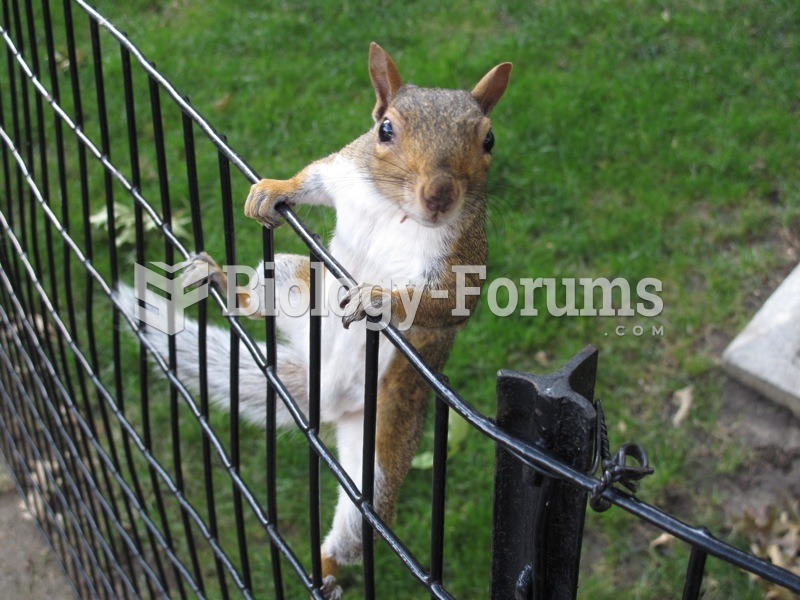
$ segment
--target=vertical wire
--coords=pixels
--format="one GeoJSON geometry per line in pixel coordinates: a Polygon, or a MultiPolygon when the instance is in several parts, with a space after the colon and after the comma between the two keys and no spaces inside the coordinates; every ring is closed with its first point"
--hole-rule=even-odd
{"type": "MultiPolygon", "coordinates": [[[[31,194],[19,190],[18,198],[19,202],[20,232],[24,251],[32,250],[34,269],[39,273],[43,273],[39,247],[38,224],[36,210],[37,203],[31,194]],[[26,242],[30,227],[30,245],[26,242]],[[26,210],[30,212],[26,218],[26,210]]],[[[31,101],[28,94],[28,83],[25,72],[20,65],[20,89],[22,97],[22,105],[24,136],[24,148],[26,160],[32,176],[36,174],[34,155],[34,137],[30,106],[31,101]]],[[[27,54],[21,14],[18,1],[14,0],[12,7],[14,26],[18,42],[18,50],[21,55],[27,54]]],[[[45,153],[43,118],[43,110],[40,96],[35,93],[33,101],[36,107],[38,145],[40,146],[40,153],[45,153]]],[[[39,67],[35,44],[35,36],[29,34],[30,39],[28,45],[33,74],[38,75],[39,67]]],[[[71,526],[62,531],[70,538],[69,542],[83,557],[86,549],[75,542],[76,533],[71,526]]],[[[39,310],[33,314],[39,315],[42,331],[46,333],[47,323],[46,311],[40,301],[39,310]]],[[[44,333],[44,351],[50,358],[54,356],[50,337],[44,333]]],[[[25,278],[30,306],[35,303],[30,278],[25,278]]],[[[29,426],[29,430],[35,431],[41,444],[41,432],[35,423],[29,426]]],[[[46,161],[41,154],[40,169],[46,169],[46,161]]],[[[46,170],[43,175],[45,195],[47,194],[47,185],[46,170]]],[[[38,402],[45,402],[44,396],[37,395],[38,402]]],[[[53,448],[45,448],[50,457],[53,448]]],[[[21,174],[18,169],[18,179],[21,174]]],[[[26,410],[26,416],[31,414],[26,410]]]]}
{"type": "MultiPolygon", "coordinates": [[[[58,167],[58,187],[61,204],[61,211],[63,226],[67,231],[69,224],[69,207],[67,183],[66,162],[64,151],[64,138],[61,120],[56,115],[54,121],[56,160],[58,167]]],[[[51,89],[53,98],[56,102],[60,102],[61,96],[59,89],[53,37],[53,30],[49,0],[42,0],[42,19],[44,27],[51,89]]],[[[77,329],[72,289],[72,280],[68,247],[65,240],[62,246],[62,284],[67,316],[71,331],[75,336],[77,329]]],[[[72,382],[72,370],[68,362],[63,337],[58,336],[59,350],[67,387],[72,398],[77,398],[76,390],[72,382]]],[[[52,264],[48,267],[53,275],[54,287],[51,291],[56,311],[60,312],[58,296],[55,286],[56,266],[52,264]]],[[[89,449],[85,439],[75,434],[73,429],[73,437],[79,445],[83,441],[82,457],[89,458],[89,449]]],[[[79,372],[77,376],[82,397],[86,397],[85,383],[79,372]]],[[[91,470],[92,477],[97,481],[97,476],[93,461],[87,460],[91,470]]],[[[98,517],[94,504],[90,505],[95,522],[98,517]]],[[[52,262],[55,253],[49,245],[48,254],[52,262]]],[[[107,519],[104,524],[107,532],[111,531],[107,519]]],[[[47,223],[49,233],[50,223],[48,218],[47,223]]],[[[81,482],[86,485],[84,478],[80,478],[81,482]]],[[[68,419],[68,425],[72,426],[72,421],[68,419]]]]}
{"type": "MultiPolygon", "coordinates": [[[[230,334],[230,436],[230,458],[233,470],[238,476],[240,473],[240,459],[239,426],[240,422],[239,405],[239,338],[232,328],[230,334]]],[[[226,261],[228,265],[236,265],[236,260],[230,167],[229,159],[220,151],[218,155],[224,233],[226,252],[226,261]]],[[[243,502],[240,490],[233,485],[234,513],[242,572],[242,579],[247,590],[252,590],[252,583],[246,535],[244,524],[243,502]]],[[[235,280],[228,285],[237,285],[235,280]]]]}
{"type": "MultiPolygon", "coordinates": [[[[200,204],[193,123],[186,112],[182,110],[182,118],[187,178],[195,248],[198,253],[204,251],[204,239],[200,204]]],[[[208,421],[210,412],[209,404],[207,364],[207,301],[203,300],[198,304],[198,356],[200,411],[202,418],[208,421]]],[[[217,511],[213,481],[213,472],[210,440],[204,434],[201,438],[201,449],[209,532],[214,539],[218,539],[217,511]]],[[[224,567],[220,558],[214,555],[218,582],[223,599],[229,598],[224,567]]]]}
{"type": "MultiPolygon", "coordinates": [[[[123,78],[123,90],[126,114],[128,145],[131,173],[131,185],[137,192],[141,187],[141,174],[139,160],[138,138],[130,58],[130,54],[124,46],[120,46],[123,78]]],[[[152,451],[149,411],[148,374],[147,353],[143,341],[139,340],[138,358],[139,390],[139,402],[142,419],[143,438],[148,451],[152,451]]],[[[134,202],[135,258],[137,264],[144,265],[144,255],[145,247],[143,213],[140,203],[134,202]]],[[[150,484],[155,500],[155,507],[170,545],[171,541],[162,495],[155,470],[149,467],[150,484]]],[[[159,578],[163,586],[168,583],[160,553],[152,531],[148,530],[148,537],[159,578]]]]}
{"type": "MultiPolygon", "coordinates": [[[[704,575],[707,553],[698,547],[693,545],[691,549],[685,580],[684,589],[682,597],[683,600],[695,600],[700,597],[704,575]]],[[[711,535],[707,528],[703,528],[704,534],[711,535]]]]}
{"type": "MultiPolygon", "coordinates": [[[[24,453],[23,461],[25,472],[25,491],[29,494],[36,483],[31,474],[35,464],[35,459],[31,456],[30,443],[21,443],[24,439],[23,428],[27,431],[40,429],[34,425],[26,424],[25,421],[31,419],[30,412],[25,410],[26,419],[16,415],[19,423],[16,434],[24,453]]],[[[47,538],[60,540],[62,548],[62,555],[66,558],[68,554],[67,547],[76,553],[76,546],[68,531],[58,527],[57,519],[47,519],[41,518],[47,538]],[[58,528],[58,536],[54,530],[58,528]]],[[[16,338],[16,342],[9,347],[15,358],[14,364],[22,366],[23,362],[20,357],[21,352],[29,352],[26,348],[27,344],[22,341],[16,333],[22,329],[21,321],[22,315],[18,313],[13,315],[16,322],[7,334],[16,338]]],[[[36,389],[31,380],[31,370],[20,367],[15,374],[22,383],[22,390],[36,389]]],[[[73,570],[82,569],[81,558],[77,558],[73,555],[67,564],[71,566],[73,570]]],[[[74,571],[72,576],[77,580],[78,573],[74,571]]],[[[18,394],[14,396],[19,402],[20,398],[18,394]]],[[[88,580],[89,576],[83,571],[88,580]]],[[[40,463],[42,470],[44,465],[40,463]]]]}
{"type": "MultiPolygon", "coordinates": [[[[320,421],[321,349],[321,331],[322,287],[318,279],[322,272],[322,263],[313,251],[310,254],[310,303],[308,398],[309,405],[308,412],[309,432],[316,435],[319,431],[320,421]]],[[[318,590],[322,585],[322,572],[320,548],[321,544],[320,507],[320,458],[314,448],[309,445],[308,452],[309,490],[309,515],[312,573],[312,583],[318,590]]]]}
{"type": "MultiPolygon", "coordinates": [[[[60,550],[53,549],[61,555],[59,559],[69,580],[75,582],[76,587],[81,587],[88,592],[91,591],[95,597],[99,597],[91,578],[81,564],[81,558],[77,556],[76,549],[71,543],[65,530],[58,525],[58,519],[48,516],[50,518],[38,517],[33,516],[47,539],[60,546],[60,550]],[[58,536],[54,531],[58,530],[58,536]]],[[[14,451],[18,456],[19,467],[14,471],[20,485],[26,493],[26,505],[32,514],[36,513],[28,500],[35,485],[29,465],[33,462],[31,458],[30,443],[24,443],[25,437],[22,430],[25,426],[22,418],[15,409],[13,403],[0,403],[6,410],[3,419],[16,424],[13,434],[16,441],[14,451]],[[12,409],[16,411],[16,415],[11,414],[12,409]]],[[[19,365],[18,348],[9,348],[15,357],[8,360],[15,365],[19,365]]],[[[21,402],[19,394],[15,394],[14,399],[17,403],[21,402]]]]}
{"type": "MultiPolygon", "coordinates": [[[[84,118],[75,37],[75,29],[72,13],[70,0],[63,0],[64,15],[67,47],[73,101],[74,119],[76,127],[82,130],[84,125],[84,118]]],[[[83,252],[88,262],[94,262],[94,253],[91,232],[91,205],[89,195],[88,163],[84,145],[77,140],[79,171],[83,241],[84,245],[83,252]]],[[[85,290],[85,312],[86,330],[89,354],[93,369],[97,370],[98,360],[94,326],[94,280],[87,271],[85,290]]],[[[116,456],[116,449],[112,448],[112,456],[116,456]]],[[[106,417],[104,421],[104,426],[108,426],[106,417]]]]}
{"type": "MultiPolygon", "coordinates": [[[[42,97],[36,93],[36,109],[40,163],[40,189],[45,200],[51,202],[48,171],[47,150],[48,146],[45,139],[45,124],[42,97]]],[[[60,313],[59,291],[52,234],[52,224],[46,219],[45,226],[45,244],[51,292],[55,310],[60,313]]],[[[41,77],[32,2],[28,0],[25,4],[25,11],[30,49],[32,72],[37,79],[41,77]]],[[[71,396],[75,395],[64,343],[62,336],[56,336],[61,362],[57,362],[48,334],[44,338],[48,353],[55,365],[59,365],[64,380],[71,396]]],[[[83,514],[79,512],[76,516],[86,531],[92,544],[92,550],[105,564],[105,569],[110,572],[107,556],[99,551],[101,546],[95,534],[102,534],[101,530],[88,526],[83,514]]],[[[43,14],[48,53],[48,59],[51,54],[52,42],[52,30],[46,12],[47,7],[45,2],[43,14]]],[[[78,458],[61,447],[57,450],[70,462],[72,473],[77,473],[74,461],[78,458]]],[[[41,274],[42,270],[38,255],[38,237],[34,232],[34,261],[37,269],[41,274]]],[[[61,424],[60,432],[65,427],[74,438],[76,433],[71,419],[65,419],[66,424],[61,424]]],[[[31,219],[32,225],[38,221],[37,207],[38,203],[31,201],[31,219]]],[[[92,496],[84,478],[78,477],[79,482],[86,497],[92,496]]],[[[44,325],[48,313],[42,305],[41,313],[44,325]]],[[[92,516],[96,523],[97,513],[92,503],[92,516]]],[[[57,145],[57,149],[63,149],[63,140],[59,139],[57,145]]],[[[63,173],[63,164],[59,161],[59,171],[63,173]]],[[[57,158],[63,161],[63,154],[58,154],[57,158]]],[[[58,398],[56,394],[51,394],[50,398],[58,398]]],[[[50,428],[56,428],[53,423],[50,428]]],[[[62,441],[59,436],[56,441],[62,441]]]]}
{"type": "MultiPolygon", "coordinates": [[[[33,93],[36,124],[36,146],[38,146],[40,191],[47,202],[49,202],[49,178],[47,160],[47,147],[45,134],[43,104],[41,94],[33,93]]],[[[29,204],[33,260],[36,270],[45,278],[45,272],[42,267],[40,244],[38,204],[32,194],[29,194],[29,204]]],[[[40,78],[39,60],[31,2],[26,0],[25,5],[25,19],[27,25],[31,71],[36,78],[40,78]]],[[[55,281],[55,269],[53,263],[53,253],[45,251],[49,261],[49,276],[52,290],[56,288],[55,281]]],[[[44,336],[43,342],[47,355],[55,360],[55,353],[50,336],[44,336]]],[[[52,249],[52,241],[51,228],[49,222],[45,224],[45,240],[47,249],[52,249]]],[[[39,314],[45,329],[47,329],[48,315],[41,301],[39,314]]],[[[32,134],[29,162],[33,167],[35,163],[33,156],[34,147],[32,134]]],[[[24,35],[20,21],[18,34],[21,40],[24,35]]],[[[25,81],[27,87],[30,82],[25,81]]],[[[30,174],[35,175],[33,169],[30,174]]]]}
{"type": "MultiPolygon", "coordinates": [[[[11,126],[12,138],[16,146],[21,148],[20,143],[19,123],[17,115],[18,107],[14,58],[12,49],[6,45],[6,52],[8,73],[11,126]]],[[[8,204],[7,211],[10,225],[15,227],[17,219],[15,215],[14,198],[21,193],[22,180],[20,172],[15,168],[16,182],[16,193],[12,194],[10,173],[6,181],[9,194],[6,198],[8,204]]],[[[11,267],[12,280],[15,289],[21,291],[22,286],[18,262],[11,259],[9,263],[11,267]]],[[[3,11],[4,29],[10,33],[11,29],[11,19],[9,11],[8,0],[3,0],[3,11]]],[[[26,303],[25,298],[20,298],[24,307],[26,303]]]]}
{"type": "MultiPolygon", "coordinates": [[[[71,7],[71,0],[63,0],[64,22],[68,57],[70,68],[70,80],[74,112],[74,121],[77,128],[82,129],[84,120],[75,40],[74,25],[71,7]]],[[[90,207],[87,158],[85,146],[77,139],[82,226],[84,246],[83,252],[87,262],[92,263],[93,257],[90,218],[90,207]]],[[[85,273],[85,308],[84,312],[86,335],[90,364],[96,373],[98,362],[94,331],[93,278],[88,269],[85,273]]],[[[109,472],[105,465],[101,465],[100,470],[106,495],[111,506],[114,519],[120,521],[120,512],[109,472]]],[[[118,469],[119,461],[116,452],[116,446],[110,438],[111,432],[109,420],[104,402],[98,395],[100,413],[106,436],[109,441],[109,450],[113,466],[118,469]]],[[[92,434],[99,440],[95,416],[90,396],[87,392],[83,395],[84,409],[92,434]]]]}
{"type": "MultiPolygon", "coordinates": [[[[266,463],[265,467],[266,479],[267,504],[266,511],[268,523],[274,528],[278,528],[276,483],[277,475],[277,453],[276,395],[274,387],[267,381],[266,392],[266,418],[265,428],[266,444],[266,463]]],[[[264,301],[274,307],[275,299],[274,279],[275,271],[274,235],[272,229],[262,228],[262,250],[264,261],[263,277],[265,282],[272,282],[272,286],[265,285],[264,301]]],[[[277,343],[276,320],[274,311],[265,311],[266,365],[268,371],[276,372],[277,356],[277,343]]],[[[270,545],[274,588],[276,600],[282,600],[284,596],[283,583],[280,559],[280,552],[276,544],[272,543],[270,545]]]]}
{"type": "MultiPolygon", "coordinates": [[[[32,146],[28,92],[25,82],[25,74],[20,66],[15,66],[9,52],[9,66],[11,73],[15,68],[19,68],[21,102],[17,102],[16,95],[12,98],[12,114],[14,125],[15,143],[25,154],[27,162],[33,170],[32,159],[32,146]],[[17,109],[21,106],[23,126],[20,128],[19,119],[17,109]]],[[[17,228],[20,232],[20,239],[23,250],[28,252],[28,236],[26,210],[25,189],[20,171],[17,169],[17,217],[18,223],[17,228]]],[[[13,21],[19,42],[18,47],[18,52],[24,55],[24,42],[21,38],[21,30],[18,5],[16,1],[12,4],[13,21]]],[[[32,306],[34,298],[30,281],[25,277],[25,288],[26,294],[24,304],[29,311],[32,306]]],[[[12,16],[8,12],[8,6],[4,0],[4,10],[7,31],[12,32],[12,16]]]]}
{"type": "MultiPolygon", "coordinates": [[[[51,294],[56,312],[61,313],[60,288],[66,288],[71,285],[68,279],[64,279],[60,287],[57,278],[57,272],[55,264],[55,253],[52,237],[52,223],[46,219],[46,242],[48,261],[48,269],[51,279],[51,294]]],[[[63,134],[60,121],[56,116],[54,130],[58,176],[58,189],[64,204],[66,195],[66,179],[63,150],[63,134]]],[[[42,17],[46,41],[46,59],[48,63],[51,82],[58,79],[55,75],[54,47],[48,0],[42,0],[42,17]]],[[[59,349],[60,365],[66,385],[71,397],[76,397],[74,385],[64,342],[62,337],[58,336],[57,341],[59,349]]],[[[27,2],[30,37],[34,38],[34,19],[30,0],[27,2]]],[[[43,160],[42,172],[46,175],[46,164],[44,144],[42,139],[40,143],[43,160]]],[[[52,206],[53,201],[45,185],[45,196],[52,206]]],[[[53,90],[53,97],[58,101],[58,90],[56,85],[53,90]]],[[[38,126],[44,131],[44,117],[38,126]]],[[[68,264],[65,253],[63,263],[68,264]]],[[[35,67],[34,72],[38,75],[38,71],[35,67]]]]}
{"type": "MultiPolygon", "coordinates": [[[[161,105],[158,83],[151,77],[149,83],[154,140],[163,219],[166,226],[171,227],[171,208],[161,105]]],[[[182,493],[184,489],[179,413],[178,395],[175,386],[169,386],[171,436],[176,487],[182,493]]],[[[181,507],[180,511],[187,545],[198,586],[203,590],[204,586],[200,567],[188,514],[181,507]]],[[[177,363],[175,337],[171,335],[168,340],[168,361],[170,370],[177,373],[177,363]]],[[[168,265],[174,264],[174,250],[169,240],[165,238],[165,260],[168,265]]],[[[183,597],[185,593],[183,583],[179,578],[179,589],[183,597]]]]}
{"type": "Polygon", "coordinates": [[[433,464],[432,475],[431,535],[430,540],[430,573],[429,577],[432,584],[441,584],[443,575],[444,537],[446,474],[449,408],[443,399],[437,396],[435,400],[433,464]]]}
{"type": "MultiPolygon", "coordinates": [[[[13,226],[13,222],[10,208],[12,202],[11,173],[7,146],[2,143],[2,162],[4,175],[3,180],[4,199],[8,204],[5,210],[8,222],[13,226]]],[[[11,270],[5,251],[5,245],[0,243],[0,247],[3,251],[3,255],[0,258],[0,267],[8,271],[9,277],[13,279],[14,274],[11,270]]],[[[4,111],[3,96],[0,91],[0,129],[5,131],[6,127],[4,111]]]]}
{"type": "MultiPolygon", "coordinates": [[[[380,335],[379,330],[368,325],[378,323],[377,319],[370,317],[366,330],[364,408],[363,439],[362,472],[362,487],[361,492],[363,501],[372,505],[374,500],[375,462],[376,427],[378,387],[378,370],[380,335]]],[[[362,516],[362,536],[363,558],[364,590],[365,598],[369,600],[375,598],[374,547],[374,532],[367,519],[362,516]]]]}
{"type": "MultiPolygon", "coordinates": [[[[13,204],[15,193],[15,187],[12,183],[14,173],[12,172],[9,161],[9,151],[6,145],[2,143],[2,151],[4,172],[6,176],[4,179],[4,186],[6,206],[4,212],[11,227],[13,227],[13,204]]],[[[13,253],[8,253],[5,245],[0,245],[3,250],[2,261],[0,265],[6,270],[13,289],[20,290],[20,281],[18,261],[13,259],[13,253]]],[[[2,112],[0,112],[0,128],[6,132],[6,126],[2,112]]],[[[2,101],[0,98],[0,110],[2,107],[2,101]]]]}
{"type": "MultiPolygon", "coordinates": [[[[70,279],[69,261],[65,252],[62,262],[64,266],[62,286],[57,285],[55,258],[52,236],[52,224],[48,218],[45,222],[45,231],[49,273],[51,277],[51,295],[55,312],[61,314],[59,287],[64,289],[67,309],[74,331],[75,327],[74,307],[72,303],[72,284],[70,279]]],[[[42,0],[42,18],[45,34],[46,56],[48,64],[53,97],[57,102],[60,100],[49,1],[42,0]]],[[[67,190],[63,133],[60,119],[56,116],[54,125],[56,154],[56,160],[58,167],[58,187],[62,204],[62,215],[67,209],[67,190]]],[[[61,369],[70,397],[77,397],[72,381],[72,377],[63,337],[57,336],[61,369]]],[[[52,205],[47,179],[47,162],[44,156],[46,146],[42,138],[39,143],[42,153],[42,194],[52,205]]],[[[86,497],[91,497],[90,483],[78,474],[74,461],[79,458],[68,452],[63,454],[69,458],[78,481],[86,497]]],[[[26,1],[29,35],[33,49],[35,43],[34,20],[32,2],[26,1]]],[[[66,426],[72,439],[80,440],[72,419],[66,418],[66,426]]],[[[90,515],[95,523],[99,523],[96,503],[89,503],[90,515]]],[[[39,77],[38,59],[34,50],[33,74],[39,77]]],[[[107,553],[100,553],[106,569],[110,570],[107,553]]],[[[94,535],[94,530],[90,529],[94,546],[99,553],[99,542],[94,535]]],[[[110,536],[110,525],[105,514],[101,512],[105,518],[103,522],[110,536]]],[[[37,112],[41,112],[41,95],[37,94],[37,112]]],[[[83,446],[83,456],[89,458],[88,446],[83,446]]],[[[97,478],[92,461],[88,461],[92,469],[92,477],[97,478]]],[[[39,123],[40,130],[44,131],[44,120],[42,116],[39,123]]],[[[97,528],[97,533],[102,537],[102,529],[97,528]]]]}
{"type": "MultiPolygon", "coordinates": [[[[8,160],[8,149],[3,143],[3,157],[6,175],[5,180],[5,188],[6,194],[4,198],[6,205],[5,212],[11,227],[15,226],[15,217],[14,200],[20,184],[20,175],[16,170],[12,173],[8,160]],[[12,188],[12,175],[16,175],[17,188],[12,188]]],[[[11,134],[16,143],[19,138],[19,128],[17,122],[17,103],[16,80],[14,73],[14,58],[10,47],[6,46],[6,55],[8,74],[9,108],[11,119],[11,134]]],[[[15,290],[21,289],[19,266],[7,252],[3,254],[3,265],[8,268],[8,273],[15,290]]],[[[6,31],[9,27],[9,15],[8,0],[3,0],[3,26],[6,31]]],[[[2,129],[7,132],[8,126],[3,115],[2,129]]]]}
{"type": "MultiPolygon", "coordinates": [[[[58,178],[60,195],[62,226],[67,233],[70,228],[70,205],[68,195],[67,173],[62,121],[56,114],[54,117],[55,127],[56,158],[58,166],[58,178]]],[[[49,0],[42,0],[42,11],[45,30],[48,63],[52,97],[57,104],[61,101],[49,0]]],[[[76,318],[69,246],[64,239],[62,248],[63,256],[63,289],[69,326],[75,340],[79,343],[79,333],[76,318]]],[[[94,461],[90,459],[91,454],[87,440],[82,436],[76,436],[83,457],[88,465],[93,483],[99,481],[94,461]]],[[[88,402],[88,392],[83,371],[75,364],[75,370],[80,396],[84,404],[88,402]]],[[[100,511],[107,536],[113,549],[115,542],[108,516],[104,511],[100,511]]],[[[68,375],[72,369],[65,363],[64,370],[68,375]]],[[[74,394],[74,389],[70,389],[71,397],[78,398],[74,394]]],[[[93,502],[91,506],[92,511],[96,510],[93,502]]],[[[63,340],[59,335],[59,344],[63,340]]],[[[3,144],[4,157],[6,150],[3,144]]]]}
{"type": "MultiPolygon", "coordinates": [[[[95,80],[95,87],[102,153],[106,158],[111,159],[110,139],[106,103],[104,74],[102,63],[102,52],[99,35],[99,28],[95,20],[91,19],[89,21],[95,80]]],[[[107,244],[112,288],[116,288],[119,278],[119,267],[117,251],[116,224],[112,175],[108,170],[104,168],[104,190],[106,205],[108,240],[107,244]]],[[[125,411],[124,392],[121,373],[122,364],[120,344],[120,315],[116,307],[112,307],[112,328],[111,333],[112,341],[113,381],[116,399],[120,412],[124,415],[125,411]]],[[[144,506],[144,498],[135,465],[128,436],[122,433],[123,450],[136,497],[140,504],[144,506]]],[[[143,548],[139,532],[131,505],[127,497],[123,497],[123,501],[129,521],[129,525],[137,550],[141,553],[143,548]]],[[[151,582],[147,580],[148,590],[152,596],[151,582]]],[[[138,585],[134,577],[134,586],[138,594],[138,585]]],[[[130,564],[130,556],[126,552],[127,560],[130,564]]]]}

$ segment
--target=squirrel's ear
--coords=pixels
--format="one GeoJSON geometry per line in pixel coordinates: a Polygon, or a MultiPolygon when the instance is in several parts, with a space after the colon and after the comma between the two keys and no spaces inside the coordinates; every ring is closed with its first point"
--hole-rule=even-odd
{"type": "Polygon", "coordinates": [[[512,67],[512,63],[503,63],[496,66],[484,76],[471,92],[471,94],[479,103],[484,114],[488,116],[492,109],[502,96],[506,89],[512,67]]]}
{"type": "Polygon", "coordinates": [[[372,114],[376,122],[381,119],[386,111],[392,99],[402,85],[402,81],[398,70],[391,58],[378,44],[371,42],[369,57],[369,73],[376,95],[376,104],[372,114]]]}

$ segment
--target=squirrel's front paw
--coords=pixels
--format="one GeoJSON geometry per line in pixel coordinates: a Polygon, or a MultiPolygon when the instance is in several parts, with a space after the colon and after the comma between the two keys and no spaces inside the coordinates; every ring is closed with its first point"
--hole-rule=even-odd
{"type": "Polygon", "coordinates": [[[282,225],[282,217],[275,207],[282,202],[290,205],[291,180],[287,181],[264,179],[252,186],[246,201],[244,211],[245,215],[258,221],[268,228],[276,228],[282,225]]]}
{"type": "MultiPolygon", "coordinates": [[[[340,308],[344,309],[342,320],[343,324],[346,329],[354,322],[362,320],[368,316],[376,317],[382,315],[384,308],[391,309],[391,304],[393,300],[391,293],[379,286],[364,283],[347,291],[340,303],[340,308]]],[[[389,315],[385,315],[388,321],[389,315]]]]}

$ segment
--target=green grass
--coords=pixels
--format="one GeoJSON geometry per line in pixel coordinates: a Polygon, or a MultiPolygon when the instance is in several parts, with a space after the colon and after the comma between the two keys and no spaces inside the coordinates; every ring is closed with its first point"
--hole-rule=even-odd
{"type": "MultiPolygon", "coordinates": [[[[537,277],[658,278],[663,282],[664,313],[655,318],[550,317],[538,295],[539,316],[496,318],[483,302],[458,340],[446,371],[453,385],[484,414],[494,414],[495,372],[502,367],[533,373],[554,370],[589,342],[601,348],[598,395],[604,399],[613,448],[630,439],[645,446],[657,473],[642,484],[641,498],[726,535],[730,526],[719,516],[722,500],[693,492],[700,479],[730,474],[747,458],[730,442],[709,448],[698,433],[715,431],[723,380],[713,339],[731,339],[797,258],[800,227],[799,153],[800,65],[800,13],[792,0],[769,2],[678,1],[668,6],[642,2],[461,2],[456,7],[437,2],[317,4],[211,0],[201,3],[134,0],[126,3],[100,1],[99,10],[124,31],[262,176],[289,177],[313,159],[335,151],[369,127],[373,95],[365,68],[368,43],[375,39],[392,54],[405,79],[421,85],[469,88],[493,65],[507,59],[515,64],[510,88],[492,116],[497,142],[491,182],[489,279],[537,277]],[[680,429],[670,425],[672,392],[694,383],[696,403],[689,419],[680,429]],[[552,366],[545,368],[533,357],[544,351],[552,366]],[[616,336],[615,326],[624,324],[628,335],[616,336]],[[645,328],[642,336],[631,335],[634,324],[645,328]],[[652,326],[663,327],[663,335],[650,335],[652,326]],[[699,461],[719,467],[694,468],[699,461]]],[[[657,533],[618,510],[589,517],[590,545],[581,583],[582,597],[660,598],[679,594],[688,551],[680,545],[662,552],[646,549],[657,533]]],[[[493,447],[472,431],[449,463],[445,587],[460,598],[486,598],[489,570],[493,447]]],[[[287,432],[279,439],[280,526],[308,565],[306,506],[305,455],[301,436],[287,432]]],[[[404,486],[397,524],[398,535],[426,561],[428,538],[429,471],[413,470],[404,486]]],[[[207,249],[215,256],[224,256],[214,155],[200,163],[207,249]]],[[[423,596],[382,543],[377,545],[381,598],[423,596]]],[[[238,259],[254,265],[260,256],[260,228],[239,215],[248,184],[234,177],[238,259]]],[[[187,411],[182,417],[182,440],[189,496],[202,498],[200,438],[187,411]]],[[[759,597],[761,592],[738,571],[710,561],[712,597],[759,597]]],[[[259,597],[270,597],[268,543],[251,521],[250,557],[259,597]]],[[[224,471],[214,472],[220,500],[217,508],[223,547],[236,557],[233,510],[224,471]]],[[[161,423],[155,453],[168,462],[168,402],[152,404],[153,423],[161,423]]],[[[158,199],[152,150],[143,148],[143,192],[158,199]]],[[[246,427],[240,442],[248,458],[264,455],[263,434],[246,427]]],[[[301,209],[301,215],[325,235],[333,228],[332,213],[301,209]]],[[[170,190],[175,204],[188,207],[182,173],[175,172],[170,190]]],[[[177,113],[167,111],[168,141],[179,148],[182,139],[177,113]]],[[[262,498],[260,464],[256,458],[242,468],[262,498]]],[[[120,77],[116,53],[106,39],[108,78],[120,77]]],[[[327,524],[336,487],[325,477],[323,505],[327,524]]],[[[94,170],[91,196],[96,210],[102,207],[102,180],[94,170]]],[[[145,140],[152,138],[145,95],[138,103],[145,140]]],[[[277,248],[301,251],[289,231],[279,231],[277,248]]],[[[108,103],[111,115],[125,115],[117,93],[108,103]]],[[[357,568],[344,572],[358,598],[357,568]]],[[[213,425],[226,432],[227,416],[216,414],[213,425]]],[[[149,251],[160,252],[160,239],[153,235],[149,251]]],[[[117,118],[114,133],[123,134],[124,119],[117,118]]],[[[112,156],[127,156],[122,146],[112,148],[112,156]]],[[[153,399],[167,388],[154,384],[153,399]]]]}

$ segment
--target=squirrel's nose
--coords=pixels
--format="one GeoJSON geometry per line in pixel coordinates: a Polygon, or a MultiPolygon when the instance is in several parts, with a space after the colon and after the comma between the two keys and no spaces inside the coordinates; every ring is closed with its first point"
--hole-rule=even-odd
{"type": "Polygon", "coordinates": [[[421,201],[428,210],[435,213],[445,213],[451,208],[455,201],[457,194],[457,186],[455,181],[449,177],[439,177],[423,184],[421,192],[421,201]]]}

